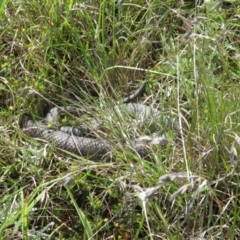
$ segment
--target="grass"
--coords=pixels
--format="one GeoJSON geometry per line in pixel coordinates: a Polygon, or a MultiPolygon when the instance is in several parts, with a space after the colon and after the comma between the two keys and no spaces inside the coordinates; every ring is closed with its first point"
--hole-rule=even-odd
{"type": "MultiPolygon", "coordinates": [[[[0,61],[1,67],[0,94],[0,239],[240,239],[239,227],[240,222],[239,205],[239,169],[238,165],[239,139],[239,102],[240,56],[239,25],[240,7],[238,1],[199,1],[195,4],[191,1],[125,1],[122,5],[111,1],[88,1],[84,2],[70,1],[20,1],[2,1],[0,5],[0,15],[2,23],[0,29],[0,61]],[[122,145],[113,154],[114,162],[94,161],[56,149],[53,144],[29,138],[19,128],[18,119],[26,111],[37,118],[43,118],[51,107],[71,104],[86,109],[89,114],[80,119],[68,114],[63,118],[61,124],[75,124],[90,120],[92,116],[103,121],[102,137],[106,136],[114,143],[132,139],[139,124],[131,119],[121,119],[112,107],[139,86],[143,78],[148,78],[145,94],[137,101],[155,105],[164,115],[174,117],[181,127],[178,140],[173,144],[175,132],[168,128],[166,135],[170,142],[165,148],[160,146],[149,148],[149,159],[142,159],[122,145]]],[[[144,136],[144,131],[138,128],[138,134],[144,136]]],[[[158,130],[164,130],[161,124],[158,130]]]]}

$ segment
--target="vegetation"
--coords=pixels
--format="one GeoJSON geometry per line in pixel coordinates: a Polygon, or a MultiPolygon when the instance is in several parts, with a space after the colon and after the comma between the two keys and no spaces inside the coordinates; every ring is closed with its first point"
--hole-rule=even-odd
{"type": "Polygon", "coordinates": [[[0,17],[2,23],[0,29],[0,62],[1,66],[0,89],[0,239],[239,239],[240,212],[238,155],[240,140],[239,124],[240,114],[239,89],[240,71],[240,4],[238,0],[220,1],[161,1],[157,0],[147,1],[137,0],[116,2],[112,0],[84,1],[67,0],[39,1],[35,0],[15,1],[6,0],[0,2],[0,17]],[[113,106],[139,86],[145,77],[147,81],[146,92],[137,101],[152,104],[166,115],[176,119],[180,127],[178,139],[170,129],[165,134],[170,143],[165,147],[155,146],[150,149],[148,159],[143,159],[122,146],[122,150],[114,151],[112,161],[94,161],[56,149],[53,144],[28,137],[20,128],[18,122],[20,116],[27,111],[37,118],[43,118],[51,107],[73,105],[88,109],[89,115],[81,118],[66,114],[60,124],[78,123],[93,116],[103,121],[105,133],[115,143],[122,143],[125,135],[131,139],[134,129],[128,122],[114,115],[113,106]]]}

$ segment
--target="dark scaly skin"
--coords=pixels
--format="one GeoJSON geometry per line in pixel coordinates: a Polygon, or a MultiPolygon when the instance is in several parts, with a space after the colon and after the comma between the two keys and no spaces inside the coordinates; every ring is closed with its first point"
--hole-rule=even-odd
{"type": "Polygon", "coordinates": [[[81,156],[89,156],[91,159],[96,157],[103,156],[111,151],[111,149],[108,143],[102,140],[92,138],[80,137],[75,136],[57,130],[49,129],[46,125],[39,122],[35,122],[27,113],[21,116],[20,122],[20,126],[24,131],[28,135],[35,138],[42,138],[48,141],[53,143],[57,147],[63,149],[81,156]]]}
{"type": "Polygon", "coordinates": [[[128,103],[137,97],[141,94],[142,94],[145,89],[146,84],[147,80],[144,80],[143,82],[137,90],[132,94],[127,97],[122,99],[122,103],[128,103]]]}

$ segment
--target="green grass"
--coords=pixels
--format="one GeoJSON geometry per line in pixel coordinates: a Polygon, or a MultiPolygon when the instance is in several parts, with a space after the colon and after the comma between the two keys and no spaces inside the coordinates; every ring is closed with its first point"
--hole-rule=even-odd
{"type": "MultiPolygon", "coordinates": [[[[109,1],[54,1],[2,1],[0,5],[1,26],[0,31],[0,167],[0,239],[219,239],[240,239],[238,227],[240,223],[239,202],[239,176],[238,157],[239,147],[240,39],[240,6],[237,0],[224,2],[219,10],[218,0],[195,4],[190,1],[138,1],[126,1],[122,5],[109,1]],[[178,141],[165,147],[154,147],[149,150],[149,159],[142,159],[122,145],[113,154],[114,162],[94,161],[62,151],[43,141],[31,139],[22,132],[18,124],[19,117],[26,111],[37,118],[43,118],[50,107],[73,104],[87,110],[89,115],[82,118],[66,115],[61,124],[68,122],[75,124],[90,120],[92,116],[103,121],[102,137],[107,136],[114,144],[133,139],[136,123],[130,119],[121,119],[112,107],[139,86],[143,78],[148,78],[145,94],[137,101],[152,104],[166,115],[174,117],[182,127],[178,141]],[[197,16],[199,21],[193,21],[197,16]]],[[[168,129],[166,135],[170,141],[174,140],[174,132],[168,129]]]]}

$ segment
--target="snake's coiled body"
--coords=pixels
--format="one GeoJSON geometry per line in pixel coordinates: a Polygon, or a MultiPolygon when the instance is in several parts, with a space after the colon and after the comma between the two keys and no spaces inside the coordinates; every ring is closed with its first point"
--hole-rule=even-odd
{"type": "MultiPolygon", "coordinates": [[[[91,159],[100,159],[113,151],[114,149],[118,149],[118,143],[111,142],[106,139],[100,138],[96,135],[94,130],[83,125],[78,128],[72,127],[65,127],[57,129],[50,129],[48,126],[48,122],[54,121],[58,120],[59,111],[70,111],[78,109],[70,106],[65,108],[55,107],[50,111],[45,120],[45,124],[39,121],[34,121],[32,117],[28,114],[22,115],[19,122],[20,126],[27,135],[36,138],[40,138],[52,143],[57,147],[81,156],[86,156],[91,159]]],[[[124,120],[126,116],[133,115],[141,119],[141,121],[154,121],[159,119],[160,113],[157,109],[143,104],[131,103],[126,103],[142,91],[145,84],[145,81],[136,92],[129,97],[124,99],[123,104],[115,106],[115,111],[124,120]]],[[[154,144],[161,142],[159,137],[153,140],[145,137],[143,142],[133,138],[130,148],[136,152],[141,156],[144,156],[146,142],[154,144]]]]}
{"type": "Polygon", "coordinates": [[[102,156],[108,153],[111,149],[108,143],[102,140],[94,139],[95,138],[80,137],[57,130],[49,129],[48,126],[40,122],[35,122],[28,114],[24,114],[21,118],[20,122],[20,126],[24,131],[28,135],[35,138],[41,138],[53,143],[57,147],[76,154],[83,156],[89,156],[93,155],[102,156]]]}

